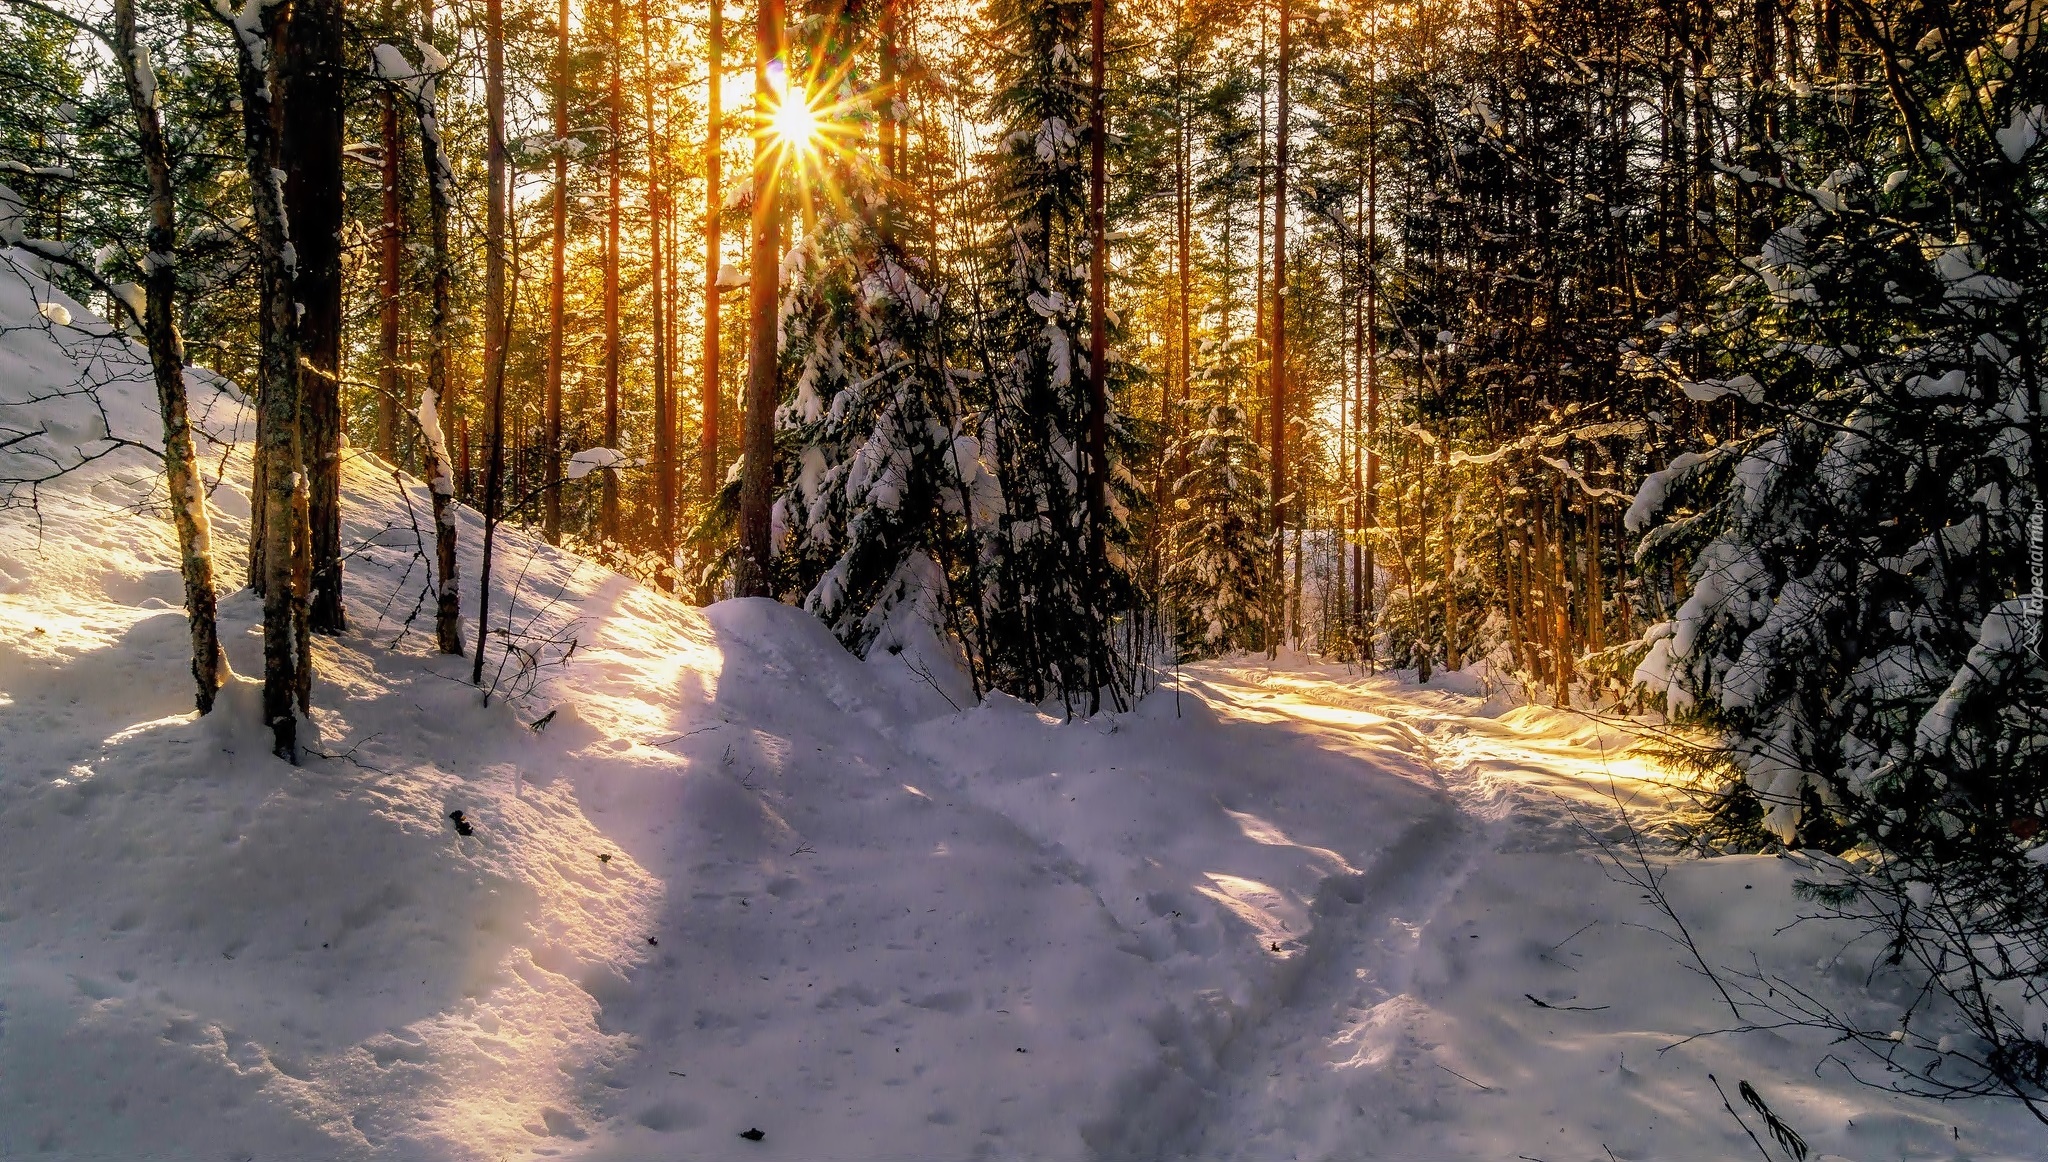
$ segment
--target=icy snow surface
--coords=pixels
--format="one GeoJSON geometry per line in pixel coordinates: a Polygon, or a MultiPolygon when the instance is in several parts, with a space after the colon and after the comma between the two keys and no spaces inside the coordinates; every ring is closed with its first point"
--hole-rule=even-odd
{"type": "MultiPolygon", "coordinates": [[[[1613,790],[1652,811],[1662,791],[1624,733],[1476,693],[1460,674],[1433,688],[1282,658],[1192,666],[1130,713],[1069,722],[1001,697],[975,709],[927,640],[861,663],[801,611],[757,601],[693,610],[515,533],[503,535],[496,609],[547,665],[530,674],[492,662],[500,696],[482,707],[461,661],[431,654],[426,491],[358,452],[346,464],[349,633],[319,642],[311,757],[296,770],[268,756],[251,680],[238,677],[212,717],[193,719],[173,544],[144,455],[129,450],[44,490],[40,518],[0,515],[0,1158],[105,1159],[1544,1159],[1737,1158],[1751,1150],[1706,1081],[1748,1079],[1822,1154],[1851,1159],[2038,1159],[2041,1139],[2010,1108],[1915,1103],[1849,1082],[1822,1038],[1792,1031],[1677,1042],[1727,1020],[1631,889],[1609,880],[1576,822],[1614,834],[1613,790]]],[[[1667,883],[1712,956],[1746,966],[1749,955],[1873,1020],[1896,1019],[1899,999],[1817,927],[1772,935],[1796,910],[1783,860],[1731,858],[1676,865],[1667,883]]],[[[19,278],[0,275],[0,385],[55,381],[72,366],[19,278]]],[[[215,492],[222,576],[235,577],[246,533],[245,460],[217,445],[201,457],[228,474],[215,492]]],[[[238,674],[258,671],[258,603],[245,591],[222,601],[223,633],[238,674]]],[[[104,376],[116,433],[151,441],[148,380],[104,376]]],[[[226,388],[195,381],[195,409],[224,440],[245,414],[226,388]]],[[[8,418],[76,405],[11,394],[8,418]]],[[[113,338],[93,366],[139,368],[113,338]]],[[[464,555],[480,531],[463,509],[464,555]]]]}

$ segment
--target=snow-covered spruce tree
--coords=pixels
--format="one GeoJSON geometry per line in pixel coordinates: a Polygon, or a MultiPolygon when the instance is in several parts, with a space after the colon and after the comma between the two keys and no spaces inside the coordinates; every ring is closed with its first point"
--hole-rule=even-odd
{"type": "Polygon", "coordinates": [[[1685,455],[1646,479],[1627,521],[1646,535],[1639,559],[1686,562],[1692,590],[1672,620],[1654,628],[1637,678],[1665,698],[1670,711],[1718,731],[1741,778],[1732,793],[1760,807],[1763,826],[1782,840],[1846,853],[1814,894],[1889,936],[1888,960],[1914,965],[1955,1003],[1947,1031],[1904,1024],[1903,1038],[1841,1030],[1877,1046],[1917,1090],[2017,1095],[2048,1122],[2048,674],[2041,653],[2042,357],[2048,334],[2048,124],[2038,3],[2004,7],[1900,9],[1879,20],[1852,4],[1872,75],[1888,76],[1891,103],[1850,129],[1826,93],[1800,113],[1808,132],[1778,150],[1785,179],[1738,170],[1736,176],[1784,202],[1786,217],[1724,294],[1744,374],[1681,386],[1694,401],[1737,397],[1749,424],[1741,437],[1685,455]]]}
{"type": "Polygon", "coordinates": [[[1143,491],[1118,454],[1126,439],[1116,404],[1125,367],[1112,357],[1108,370],[1111,479],[1106,561],[1091,564],[1087,523],[1088,311],[1088,6],[1059,0],[991,0],[987,15],[997,39],[988,115],[1001,128],[988,168],[1000,230],[990,249],[992,294],[981,328],[993,365],[979,438],[996,471],[1006,505],[992,537],[982,540],[984,652],[992,684],[1033,702],[1057,695],[1069,702],[1091,695],[1092,675],[1107,671],[1112,686],[1123,667],[1104,655],[1116,619],[1137,604],[1127,556],[1129,503],[1143,491]]]}
{"type": "Polygon", "coordinates": [[[1266,588],[1272,555],[1269,533],[1268,483],[1262,449],[1252,440],[1242,408],[1224,401],[1208,408],[1204,424],[1187,435],[1186,471],[1174,484],[1173,559],[1166,576],[1182,658],[1213,656],[1229,651],[1262,649],[1265,645],[1266,588]]]}
{"type": "Polygon", "coordinates": [[[969,555],[961,516],[978,502],[984,513],[1000,503],[972,436],[960,432],[962,405],[946,371],[939,298],[928,285],[924,263],[905,252],[891,229],[889,178],[873,161],[864,129],[870,107],[867,76],[854,55],[873,21],[867,5],[839,7],[829,23],[814,16],[805,27],[814,44],[813,76],[836,80],[837,92],[807,95],[820,108],[822,146],[805,161],[813,227],[785,259],[786,288],[781,307],[782,355],[795,395],[777,411],[783,469],[772,517],[780,587],[795,593],[849,648],[865,654],[898,610],[907,605],[937,633],[947,632],[952,565],[969,555]]]}

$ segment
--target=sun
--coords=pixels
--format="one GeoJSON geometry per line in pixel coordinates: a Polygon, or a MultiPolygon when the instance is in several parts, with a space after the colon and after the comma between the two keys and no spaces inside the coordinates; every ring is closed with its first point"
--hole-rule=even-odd
{"type": "Polygon", "coordinates": [[[809,106],[805,90],[799,86],[790,86],[771,119],[771,131],[780,142],[794,149],[808,150],[814,146],[819,130],[819,124],[814,112],[809,106]]]}

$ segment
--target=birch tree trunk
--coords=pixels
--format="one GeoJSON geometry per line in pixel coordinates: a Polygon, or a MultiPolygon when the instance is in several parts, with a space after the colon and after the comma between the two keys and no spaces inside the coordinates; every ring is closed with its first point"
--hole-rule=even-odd
{"type": "Polygon", "coordinates": [[[448,386],[448,353],[452,295],[449,227],[455,178],[444,152],[438,119],[435,81],[447,64],[426,40],[422,40],[423,68],[417,72],[389,45],[379,45],[376,53],[380,75],[410,96],[420,127],[423,166],[428,182],[432,260],[427,387],[415,415],[422,435],[422,468],[432,499],[436,547],[436,642],[440,653],[454,655],[464,654],[460,620],[456,545],[455,470],[441,417],[448,386]]]}
{"type": "Polygon", "coordinates": [[[136,119],[137,141],[149,184],[150,223],[147,238],[145,300],[142,323],[163,421],[166,476],[177,537],[191,640],[196,710],[208,714],[229,670],[218,636],[216,596],[205,491],[190,432],[181,343],[175,326],[176,260],[176,207],[169,153],[163,131],[155,79],[146,48],[137,39],[136,0],[115,0],[114,51],[123,67],[124,86],[136,119]]]}

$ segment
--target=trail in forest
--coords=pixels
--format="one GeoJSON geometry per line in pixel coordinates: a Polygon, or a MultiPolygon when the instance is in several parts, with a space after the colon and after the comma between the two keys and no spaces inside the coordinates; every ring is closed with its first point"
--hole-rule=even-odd
{"type": "MultiPolygon", "coordinates": [[[[1245,1162],[1287,1159],[1539,1160],[1738,1157],[1750,1145],[1714,1095],[1707,1074],[1751,1080],[1829,1161],[1916,1156],[1917,1149],[1970,1158],[2026,1157],[2025,1128],[1998,1106],[1937,1107],[1855,1084],[1839,1069],[1815,1070],[1830,1051],[1820,1036],[1743,1033],[1673,1044],[1728,1023],[1708,984],[1664,935],[1635,887],[1618,881],[1594,837],[1614,838],[1668,806],[1675,790],[1624,729],[1477,690],[1430,687],[1295,660],[1273,669],[1254,660],[1192,668],[1188,678],[1221,713],[1356,754],[1361,767],[1385,768],[1389,750],[1427,765],[1444,792],[1444,810],[1417,817],[1363,876],[1333,878],[1318,895],[1306,966],[1283,1002],[1224,1049],[1198,1114],[1160,1157],[1245,1162]]],[[[1795,911],[1790,864],[1763,856],[1684,861],[1651,856],[1674,900],[1716,964],[1755,965],[1833,993],[1845,1007],[1882,1002],[1839,961],[1840,936],[1807,926],[1784,932],[1795,911]]]]}

